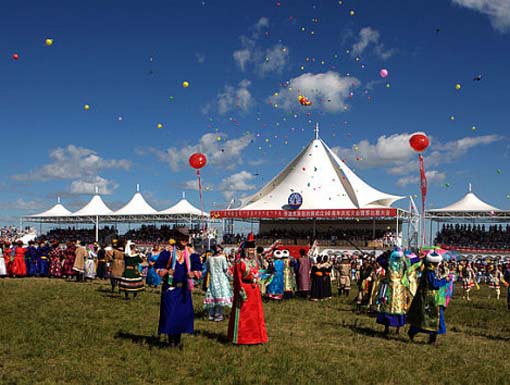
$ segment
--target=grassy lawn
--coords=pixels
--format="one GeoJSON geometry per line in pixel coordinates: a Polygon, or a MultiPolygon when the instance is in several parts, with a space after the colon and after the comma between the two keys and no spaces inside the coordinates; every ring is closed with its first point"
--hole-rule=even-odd
{"type": "Polygon", "coordinates": [[[388,341],[382,337],[382,329],[373,318],[353,313],[351,300],[335,298],[327,302],[317,303],[297,299],[279,303],[268,303],[264,305],[270,343],[262,346],[238,347],[226,343],[227,323],[208,322],[201,314],[202,293],[195,293],[194,299],[197,316],[194,336],[183,335],[184,347],[183,351],[167,349],[156,337],[159,312],[159,293],[154,289],[147,291],[134,301],[124,301],[117,293],[112,295],[106,282],[76,283],[45,279],[2,279],[0,283],[0,384],[11,384],[292,384],[510,384],[510,367],[507,354],[510,344],[510,312],[506,308],[506,296],[498,302],[494,298],[488,299],[489,289],[485,288],[473,293],[472,303],[466,303],[457,295],[446,312],[447,336],[439,336],[439,347],[425,345],[426,336],[418,336],[415,343],[409,343],[406,333],[401,336],[392,335],[388,341]]]}

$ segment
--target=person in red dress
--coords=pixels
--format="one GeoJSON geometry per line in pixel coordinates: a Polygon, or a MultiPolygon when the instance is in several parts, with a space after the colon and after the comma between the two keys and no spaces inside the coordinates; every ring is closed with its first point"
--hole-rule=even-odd
{"type": "Polygon", "coordinates": [[[11,258],[12,250],[10,242],[6,240],[3,245],[3,256],[5,263],[7,276],[12,276],[12,265],[11,258]]]}
{"type": "Polygon", "coordinates": [[[14,252],[14,259],[11,266],[11,272],[13,277],[25,277],[27,274],[26,268],[25,259],[24,260],[26,250],[23,246],[23,243],[20,239],[16,244],[14,252]]]}
{"type": "Polygon", "coordinates": [[[258,268],[256,258],[256,250],[253,236],[250,232],[248,239],[244,244],[241,250],[240,257],[235,263],[234,270],[234,295],[233,306],[229,322],[228,335],[229,340],[234,344],[239,345],[265,344],[268,340],[265,324],[260,288],[258,284],[258,268]]]}

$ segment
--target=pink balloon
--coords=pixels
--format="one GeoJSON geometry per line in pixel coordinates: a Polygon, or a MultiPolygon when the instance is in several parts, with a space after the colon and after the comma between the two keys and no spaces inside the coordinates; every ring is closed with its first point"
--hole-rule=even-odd
{"type": "Polygon", "coordinates": [[[380,75],[382,78],[386,78],[389,74],[388,70],[383,68],[383,69],[380,70],[380,75]]]}

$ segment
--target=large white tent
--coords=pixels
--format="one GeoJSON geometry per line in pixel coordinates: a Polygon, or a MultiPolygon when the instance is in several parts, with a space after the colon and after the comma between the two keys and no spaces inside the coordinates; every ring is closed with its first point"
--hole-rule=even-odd
{"type": "Polygon", "coordinates": [[[32,216],[37,218],[54,217],[66,217],[72,215],[71,211],[66,208],[61,204],[61,200],[59,196],[57,199],[57,204],[56,204],[51,208],[41,213],[32,216]]]}
{"type": "Polygon", "coordinates": [[[209,214],[200,210],[192,205],[185,197],[184,193],[182,198],[179,202],[172,206],[164,210],[159,212],[159,214],[166,215],[179,215],[183,216],[190,215],[209,217],[209,214]]]}
{"type": "Polygon", "coordinates": [[[326,144],[319,136],[317,125],[314,138],[305,149],[298,154],[287,166],[259,191],[242,203],[239,208],[211,212],[212,217],[241,218],[330,218],[355,217],[397,217],[397,209],[390,207],[393,203],[403,197],[382,192],[369,185],[356,175],[326,144]],[[289,199],[291,195],[297,193],[302,204],[297,208],[289,206],[289,199]]]}
{"type": "Polygon", "coordinates": [[[153,215],[159,213],[150,205],[149,205],[143,196],[140,192],[140,186],[137,184],[136,192],[128,203],[124,206],[118,210],[113,213],[113,216],[125,216],[148,215],[153,215]]]}

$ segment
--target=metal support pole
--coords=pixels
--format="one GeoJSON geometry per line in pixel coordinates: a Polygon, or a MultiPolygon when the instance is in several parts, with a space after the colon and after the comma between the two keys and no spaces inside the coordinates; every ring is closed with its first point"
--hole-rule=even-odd
{"type": "Polygon", "coordinates": [[[397,246],[401,246],[399,244],[399,211],[397,208],[396,225],[396,242],[397,246]]]}
{"type": "Polygon", "coordinates": [[[95,241],[98,242],[99,242],[99,221],[98,216],[96,216],[95,227],[95,241]]]}
{"type": "Polygon", "coordinates": [[[315,240],[317,232],[316,229],[316,219],[314,216],[313,221],[313,237],[315,240]]]}
{"type": "Polygon", "coordinates": [[[433,241],[433,237],[432,233],[433,225],[433,221],[430,219],[429,218],[430,224],[429,239],[429,243],[432,247],[433,241]]]}

